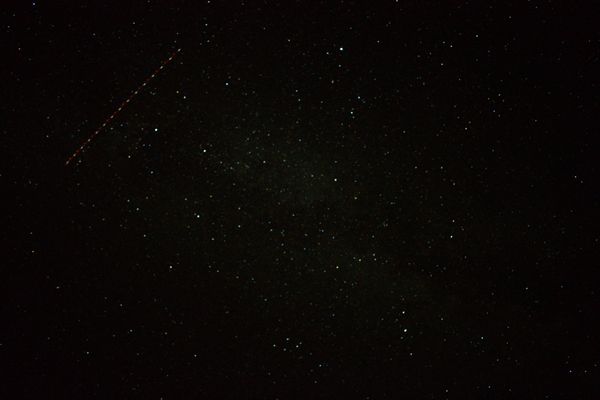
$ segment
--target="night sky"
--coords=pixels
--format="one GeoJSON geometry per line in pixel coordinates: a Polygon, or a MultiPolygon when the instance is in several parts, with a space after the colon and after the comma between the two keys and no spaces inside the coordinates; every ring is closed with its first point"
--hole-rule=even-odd
{"type": "Polygon", "coordinates": [[[600,394],[600,209],[598,136],[600,42],[598,9],[567,1],[245,1],[48,2],[40,0],[1,7],[1,186],[4,194],[1,280],[0,391],[1,398],[286,399],[443,399],[448,398],[593,399],[600,394]],[[68,166],[64,162],[107,121],[105,125],[68,166]]]}

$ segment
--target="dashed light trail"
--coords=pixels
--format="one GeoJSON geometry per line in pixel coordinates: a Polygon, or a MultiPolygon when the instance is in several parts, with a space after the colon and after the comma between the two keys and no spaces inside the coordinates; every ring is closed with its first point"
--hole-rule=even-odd
{"type": "Polygon", "coordinates": [[[167,59],[163,61],[159,67],[155,70],[122,102],[114,112],[110,114],[96,130],[80,145],[66,161],[65,164],[67,166],[80,155],[80,154],[113,119],[132,101],[134,97],[138,95],[148,84],[151,81],[174,59],[181,50],[181,48],[179,48],[170,55],[167,59]]]}

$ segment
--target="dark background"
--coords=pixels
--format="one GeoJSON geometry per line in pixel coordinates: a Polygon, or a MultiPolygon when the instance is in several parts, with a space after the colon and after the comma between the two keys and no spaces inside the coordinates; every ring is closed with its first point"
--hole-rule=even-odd
{"type": "Polygon", "coordinates": [[[352,1],[69,2],[41,1],[2,5],[2,156],[0,180],[8,205],[3,207],[2,326],[0,332],[1,394],[3,398],[236,398],[240,399],[341,398],[511,398],[586,399],[598,396],[600,355],[598,267],[600,239],[597,140],[599,40],[599,11],[580,2],[352,1]],[[65,168],[65,159],[178,47],[182,51],[93,141],[75,162],[65,168]]]}

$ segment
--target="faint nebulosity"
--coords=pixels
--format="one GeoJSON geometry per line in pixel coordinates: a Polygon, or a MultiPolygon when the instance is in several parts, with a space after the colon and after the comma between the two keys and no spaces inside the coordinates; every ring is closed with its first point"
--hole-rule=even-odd
{"type": "Polygon", "coordinates": [[[28,2],[2,11],[4,160],[0,176],[9,204],[4,210],[3,328],[0,332],[3,398],[307,399],[492,398],[588,399],[599,395],[600,345],[598,271],[600,253],[597,131],[599,43],[596,8],[564,2],[282,1],[136,2],[111,5],[103,2],[28,2]],[[65,161],[91,136],[89,143],[65,167],[65,161]]]}

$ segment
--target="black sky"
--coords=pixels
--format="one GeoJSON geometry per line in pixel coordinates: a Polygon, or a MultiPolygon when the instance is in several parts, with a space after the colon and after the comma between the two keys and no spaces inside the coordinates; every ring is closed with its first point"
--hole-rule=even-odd
{"type": "Polygon", "coordinates": [[[238,399],[345,398],[521,398],[582,399],[597,396],[600,360],[598,271],[600,254],[597,127],[599,38],[597,8],[565,2],[299,1],[212,2],[26,2],[2,9],[2,186],[9,201],[3,212],[5,252],[1,278],[3,327],[0,331],[1,393],[3,398],[234,398],[238,399]],[[64,162],[148,76],[178,48],[179,54],[141,90],[68,167],[64,162]]]}

